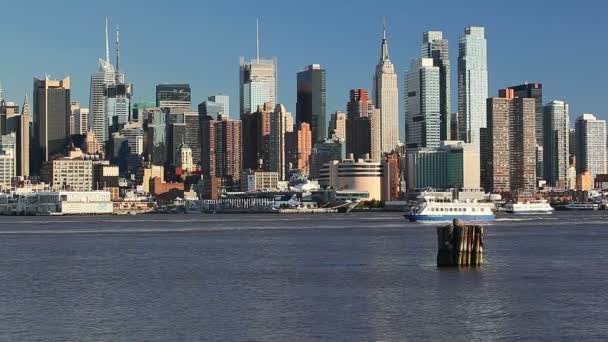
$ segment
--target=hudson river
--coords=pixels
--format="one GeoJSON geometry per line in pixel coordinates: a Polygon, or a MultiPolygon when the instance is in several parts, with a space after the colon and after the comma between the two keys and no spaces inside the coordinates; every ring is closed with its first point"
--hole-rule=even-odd
{"type": "Polygon", "coordinates": [[[399,214],[269,215],[160,215],[116,217],[0,217],[0,341],[458,341],[593,341],[608,341],[608,212],[582,213],[567,212],[530,219],[510,215],[486,225],[485,250],[486,264],[479,270],[438,269],[435,265],[437,242],[435,224],[408,223],[399,214]]]}

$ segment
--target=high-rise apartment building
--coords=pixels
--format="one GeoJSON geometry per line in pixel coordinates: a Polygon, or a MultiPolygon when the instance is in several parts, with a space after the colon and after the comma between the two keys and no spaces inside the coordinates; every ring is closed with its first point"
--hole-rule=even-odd
{"type": "Polygon", "coordinates": [[[464,34],[459,41],[458,74],[458,104],[460,140],[474,144],[479,150],[480,142],[480,129],[486,127],[487,115],[486,101],[488,97],[487,43],[485,36],[485,29],[482,27],[467,27],[464,34]]]}
{"type": "Polygon", "coordinates": [[[450,95],[451,91],[451,70],[449,56],[449,47],[448,40],[443,38],[443,33],[440,31],[428,31],[423,34],[423,40],[421,48],[421,58],[433,58],[433,66],[439,67],[440,111],[440,140],[451,140],[451,107],[450,103],[451,99],[450,95]]]}
{"type": "Polygon", "coordinates": [[[381,56],[376,68],[373,80],[373,102],[375,106],[380,112],[378,119],[379,131],[380,151],[383,153],[388,153],[394,150],[399,142],[399,96],[397,76],[394,66],[390,59],[388,49],[388,41],[386,35],[386,29],[384,29],[381,47],[381,56]]]}
{"type": "Polygon", "coordinates": [[[535,110],[536,112],[535,116],[536,124],[536,136],[537,154],[540,158],[537,158],[537,176],[540,178],[546,178],[544,171],[544,166],[547,165],[543,160],[545,154],[543,146],[544,146],[544,140],[543,136],[544,134],[543,123],[544,119],[543,108],[542,84],[538,83],[529,83],[525,82],[525,83],[508,88],[513,89],[515,93],[515,97],[526,98],[533,98],[536,102],[535,110]]]}
{"type": "Polygon", "coordinates": [[[567,182],[569,163],[569,145],[570,147],[569,136],[570,125],[569,116],[569,106],[566,102],[554,100],[548,103],[544,108],[544,118],[542,125],[544,130],[543,135],[543,147],[544,177],[548,184],[565,189],[567,186],[567,182]]]}
{"type": "Polygon", "coordinates": [[[300,170],[306,175],[310,175],[310,162],[312,150],[311,141],[312,143],[312,132],[310,124],[306,122],[301,122],[298,126],[297,130],[295,133],[297,138],[296,147],[296,152],[295,167],[300,170]]]}
{"type": "Polygon", "coordinates": [[[345,112],[337,111],[331,114],[328,132],[328,139],[339,139],[342,143],[346,143],[346,125],[347,115],[345,112]]]}
{"type": "Polygon", "coordinates": [[[240,120],[230,120],[226,114],[219,114],[216,119],[204,121],[201,126],[201,135],[204,137],[201,142],[201,165],[203,174],[208,178],[219,177],[236,181],[240,179],[242,171],[241,156],[241,140],[242,134],[241,130],[242,126],[240,120]]]}
{"type": "Polygon", "coordinates": [[[487,128],[482,131],[484,151],[482,157],[482,169],[486,172],[483,176],[486,191],[498,193],[509,193],[520,195],[530,196],[534,194],[536,187],[536,153],[535,100],[528,98],[516,98],[512,89],[504,89],[499,92],[499,97],[487,98],[487,128]]]}
{"type": "Polygon", "coordinates": [[[578,117],[576,121],[575,126],[577,144],[577,156],[576,161],[577,169],[577,173],[580,174],[586,171],[590,172],[593,178],[600,174],[607,174],[607,163],[606,138],[606,121],[598,119],[592,114],[585,113],[578,117]]]}
{"type": "Polygon", "coordinates": [[[326,71],[318,64],[313,64],[306,67],[307,68],[297,74],[297,92],[296,115],[296,125],[302,122],[306,122],[310,124],[312,129],[312,135],[313,143],[324,141],[326,132],[326,71]]]}
{"type": "Polygon", "coordinates": [[[406,73],[406,146],[409,148],[419,148],[423,147],[436,148],[440,147],[441,133],[441,90],[441,71],[440,67],[434,66],[434,60],[430,58],[419,58],[411,63],[410,68],[406,73]]]}
{"type": "Polygon", "coordinates": [[[31,156],[31,160],[34,172],[39,172],[43,162],[49,161],[54,157],[60,155],[64,152],[68,138],[68,118],[70,114],[70,78],[68,77],[62,80],[52,80],[47,76],[43,79],[34,78],[34,99],[33,103],[34,113],[34,120],[35,152],[31,156]]]}
{"type": "Polygon", "coordinates": [[[191,89],[189,84],[176,84],[164,83],[156,86],[156,107],[163,108],[176,109],[191,110],[192,106],[191,97],[191,89]]]}

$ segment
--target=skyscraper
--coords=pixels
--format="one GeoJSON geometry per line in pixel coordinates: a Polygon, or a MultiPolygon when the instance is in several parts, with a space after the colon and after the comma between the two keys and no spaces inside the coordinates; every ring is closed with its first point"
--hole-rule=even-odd
{"type": "Polygon", "coordinates": [[[379,127],[380,151],[386,153],[393,151],[399,142],[399,108],[398,103],[399,97],[397,75],[389,56],[388,47],[388,41],[386,35],[386,29],[384,29],[381,47],[381,54],[379,62],[376,67],[373,82],[373,102],[376,108],[380,110],[380,114],[378,120],[379,127]]]}
{"type": "Polygon", "coordinates": [[[229,117],[230,117],[230,106],[229,95],[218,94],[208,97],[208,100],[221,105],[222,107],[222,113],[229,117]]]}
{"type": "Polygon", "coordinates": [[[406,73],[406,146],[409,148],[418,148],[422,147],[437,148],[440,146],[441,134],[441,93],[440,89],[441,81],[441,69],[434,65],[433,59],[429,58],[419,58],[411,63],[410,68],[406,73]]]}
{"type": "Polygon", "coordinates": [[[311,126],[313,143],[324,141],[326,132],[326,71],[318,64],[313,64],[306,67],[307,68],[297,74],[297,92],[296,115],[296,124],[303,122],[308,122],[311,126]]]}
{"type": "Polygon", "coordinates": [[[346,119],[347,117],[345,112],[337,111],[331,114],[331,116],[328,133],[328,139],[339,139],[344,144],[346,140],[346,119]]]}
{"type": "Polygon", "coordinates": [[[258,81],[257,79],[253,79],[243,85],[243,89],[242,100],[244,113],[251,113],[256,111],[258,107],[268,103],[272,106],[275,103],[271,101],[270,87],[268,82],[262,81],[258,81]]]}
{"type": "MultiPolygon", "coordinates": [[[[367,89],[351,89],[349,95],[349,101],[347,105],[346,136],[346,155],[353,154],[355,158],[363,158],[372,154],[372,118],[375,110],[372,102],[370,101],[367,89]]],[[[379,116],[377,112],[376,117],[379,116]]]]}
{"type": "Polygon", "coordinates": [[[279,180],[285,180],[287,169],[287,135],[293,132],[294,126],[294,122],[292,114],[286,111],[285,105],[277,104],[274,110],[270,115],[269,157],[269,171],[273,172],[277,172],[279,176],[279,180]]]}
{"type": "Polygon", "coordinates": [[[111,63],[109,53],[108,23],[106,18],[105,35],[105,59],[99,59],[99,71],[91,76],[90,91],[90,117],[89,124],[97,139],[102,143],[109,139],[109,121],[106,112],[105,89],[109,86],[115,84],[116,78],[115,68],[111,63]]]}
{"type": "Polygon", "coordinates": [[[480,138],[480,129],[486,127],[487,114],[486,101],[488,94],[487,46],[485,35],[485,29],[482,27],[467,27],[464,34],[459,41],[458,74],[458,102],[459,124],[460,140],[474,144],[479,150],[480,138]]]}
{"type": "Polygon", "coordinates": [[[43,162],[51,160],[54,156],[61,155],[65,149],[68,137],[68,125],[67,121],[70,114],[70,78],[68,77],[62,80],[52,80],[47,76],[43,79],[34,78],[34,112],[35,152],[31,157],[32,161],[33,171],[39,172],[43,162]]]}
{"type": "Polygon", "coordinates": [[[484,178],[485,190],[498,193],[511,193],[530,196],[534,194],[536,187],[535,108],[535,99],[515,97],[513,89],[504,89],[499,92],[499,97],[487,98],[487,128],[483,128],[483,138],[482,145],[487,148],[487,153],[481,157],[485,173],[484,178]]]}
{"type": "Polygon", "coordinates": [[[277,62],[276,58],[268,59],[260,59],[259,36],[259,31],[256,21],[256,58],[246,62],[244,57],[240,57],[240,66],[239,70],[240,80],[239,96],[240,102],[240,115],[257,110],[255,106],[251,106],[246,111],[245,104],[246,106],[245,93],[245,84],[255,81],[266,83],[268,86],[268,98],[267,102],[274,106],[277,102],[277,62]]]}
{"type": "Polygon", "coordinates": [[[443,38],[443,33],[440,31],[428,31],[423,34],[423,40],[421,48],[421,58],[432,58],[434,66],[439,68],[440,96],[440,140],[451,140],[451,107],[450,103],[451,99],[450,95],[451,91],[451,70],[449,56],[449,47],[448,40],[443,38]]]}
{"type": "Polygon", "coordinates": [[[577,155],[576,162],[578,174],[588,171],[595,177],[600,174],[605,174],[607,173],[606,128],[606,121],[597,119],[593,114],[585,113],[578,117],[575,125],[575,129],[577,140],[577,155]]]}
{"type": "Polygon", "coordinates": [[[241,116],[242,126],[242,143],[243,169],[249,169],[256,170],[261,166],[264,171],[270,171],[268,161],[270,128],[271,130],[270,117],[274,109],[271,103],[267,103],[258,107],[256,112],[250,113],[246,113],[241,116]]]}
{"type": "Polygon", "coordinates": [[[32,115],[28,97],[26,93],[21,111],[21,114],[18,118],[19,122],[17,132],[17,176],[30,176],[30,142],[32,138],[32,115]]]}
{"type": "Polygon", "coordinates": [[[544,129],[543,135],[544,139],[543,144],[544,159],[543,157],[544,167],[544,179],[551,185],[566,189],[569,164],[569,134],[569,129],[570,125],[569,118],[569,107],[567,103],[563,101],[550,101],[544,108],[544,118],[542,125],[544,129]]]}
{"type": "Polygon", "coordinates": [[[164,83],[156,86],[156,107],[163,108],[176,109],[191,110],[192,105],[191,100],[191,89],[189,84],[176,84],[164,83]]]}
{"type": "Polygon", "coordinates": [[[525,83],[508,88],[513,89],[515,93],[515,97],[526,98],[531,98],[535,99],[536,103],[535,107],[536,135],[537,155],[539,155],[537,162],[537,176],[546,178],[544,172],[544,168],[547,164],[543,162],[544,156],[546,155],[544,152],[544,140],[543,136],[544,134],[543,123],[544,119],[543,108],[542,84],[538,83],[529,83],[525,82],[525,83]]]}

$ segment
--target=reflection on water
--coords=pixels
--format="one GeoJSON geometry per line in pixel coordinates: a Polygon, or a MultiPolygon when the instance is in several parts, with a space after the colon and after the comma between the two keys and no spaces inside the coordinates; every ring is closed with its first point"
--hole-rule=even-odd
{"type": "Polygon", "coordinates": [[[607,340],[608,270],[605,265],[608,236],[605,213],[591,213],[573,218],[559,213],[540,220],[529,217],[507,217],[487,225],[485,264],[481,269],[439,269],[435,267],[436,239],[435,225],[410,224],[397,214],[302,216],[257,215],[249,216],[171,216],[36,218],[0,218],[0,341],[46,341],[51,340],[88,341],[145,340],[303,341],[504,340],[607,340]]]}

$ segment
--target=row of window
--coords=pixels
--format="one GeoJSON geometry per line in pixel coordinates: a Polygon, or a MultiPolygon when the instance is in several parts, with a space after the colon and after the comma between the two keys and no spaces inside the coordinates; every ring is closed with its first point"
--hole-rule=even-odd
{"type": "MultiPolygon", "coordinates": [[[[466,212],[468,208],[429,208],[429,211],[434,212],[466,212]]],[[[471,208],[472,213],[473,212],[488,212],[491,210],[488,208],[471,208]]]]}

